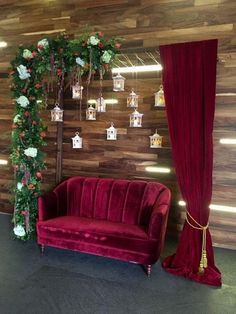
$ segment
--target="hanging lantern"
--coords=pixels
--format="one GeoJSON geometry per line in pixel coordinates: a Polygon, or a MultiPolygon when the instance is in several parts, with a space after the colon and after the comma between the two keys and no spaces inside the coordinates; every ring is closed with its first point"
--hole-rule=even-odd
{"type": "Polygon", "coordinates": [[[96,109],[91,105],[87,108],[86,113],[86,120],[96,120],[96,109]]]}
{"type": "Polygon", "coordinates": [[[106,112],[106,104],[105,100],[101,95],[96,101],[96,108],[98,112],[106,112]]]}
{"type": "Polygon", "coordinates": [[[139,95],[136,94],[132,88],[132,91],[131,92],[127,98],[127,107],[131,107],[136,108],[138,107],[138,101],[139,95]]]}
{"type": "Polygon", "coordinates": [[[134,112],[129,115],[130,117],[130,127],[142,127],[142,118],[143,114],[139,113],[135,108],[134,112]]]}
{"type": "Polygon", "coordinates": [[[125,78],[118,73],[117,75],[113,77],[113,91],[124,91],[124,88],[125,78]]]}
{"type": "Polygon", "coordinates": [[[160,85],[160,89],[159,91],[155,93],[155,107],[164,107],[165,105],[165,100],[164,96],[163,85],[160,85]]]}
{"type": "Polygon", "coordinates": [[[76,132],[74,137],[72,137],[72,144],[73,148],[82,148],[82,138],[79,136],[79,132],[76,132]]]}
{"type": "Polygon", "coordinates": [[[107,140],[117,140],[117,129],[114,128],[114,124],[115,123],[111,122],[111,126],[107,129],[106,128],[107,132],[107,140]]]}
{"type": "Polygon", "coordinates": [[[157,133],[157,129],[154,134],[152,136],[148,136],[150,137],[150,148],[155,148],[162,147],[162,141],[163,137],[158,134],[157,133]]]}
{"type": "Polygon", "coordinates": [[[51,121],[58,122],[62,122],[63,120],[63,110],[61,109],[60,108],[58,104],[59,103],[56,103],[54,108],[51,111],[51,121]]]}
{"type": "Polygon", "coordinates": [[[78,82],[73,86],[72,87],[72,98],[75,99],[82,99],[83,86],[80,86],[79,82],[78,82]]]}

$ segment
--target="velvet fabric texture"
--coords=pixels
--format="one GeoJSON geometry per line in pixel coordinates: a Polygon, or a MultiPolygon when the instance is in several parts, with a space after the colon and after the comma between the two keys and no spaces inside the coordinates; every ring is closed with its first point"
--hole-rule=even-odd
{"type": "Polygon", "coordinates": [[[134,181],[115,179],[108,179],[77,177],[72,177],[61,183],[51,192],[46,194],[38,199],[38,211],[37,234],[38,243],[51,246],[101,255],[142,264],[154,264],[159,257],[164,243],[170,200],[170,192],[164,185],[154,182],[134,181]]]}
{"type": "MultiPolygon", "coordinates": [[[[183,198],[187,205],[188,217],[189,222],[195,227],[199,227],[194,220],[204,227],[208,224],[209,214],[209,209],[212,193],[212,180],[213,146],[212,139],[215,102],[216,69],[217,55],[217,40],[209,40],[207,41],[197,42],[169,45],[160,47],[161,60],[164,68],[163,73],[163,81],[169,129],[177,178],[183,198]]],[[[203,232],[194,228],[186,221],[180,239],[176,254],[165,259],[163,263],[165,270],[174,274],[186,277],[201,283],[218,286],[221,286],[221,275],[214,262],[214,255],[212,245],[211,236],[208,227],[206,235],[206,247],[208,262],[208,266],[203,273],[199,274],[199,264],[201,257],[203,232]]]]}

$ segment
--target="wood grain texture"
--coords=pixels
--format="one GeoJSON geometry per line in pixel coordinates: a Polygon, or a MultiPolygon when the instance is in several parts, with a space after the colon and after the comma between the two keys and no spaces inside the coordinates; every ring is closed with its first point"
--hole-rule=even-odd
{"type": "MultiPolygon", "coordinates": [[[[90,0],[47,1],[30,0],[0,0],[0,40],[8,41],[8,47],[0,50],[0,159],[9,160],[11,128],[14,106],[9,89],[11,83],[8,76],[11,60],[14,56],[18,45],[35,43],[40,39],[48,35],[54,37],[65,29],[71,38],[76,38],[89,24],[92,31],[102,31],[109,36],[121,36],[123,40],[122,52],[134,62],[136,51],[145,62],[149,62],[145,52],[151,50],[159,61],[158,45],[215,38],[219,39],[218,52],[216,108],[214,130],[214,149],[213,196],[212,203],[231,206],[236,206],[236,179],[235,146],[226,146],[219,143],[221,137],[235,138],[236,113],[236,5],[235,1],[223,0],[103,0],[96,1],[90,0]]],[[[67,88],[64,97],[65,116],[62,147],[63,151],[62,174],[64,178],[75,175],[108,177],[157,180],[170,187],[173,196],[168,231],[169,235],[180,233],[184,219],[184,209],[178,206],[178,202],[181,198],[177,184],[171,154],[171,148],[168,132],[165,110],[153,108],[154,94],[161,82],[161,74],[144,73],[137,76],[137,81],[133,75],[126,75],[126,90],[122,93],[112,93],[111,75],[104,80],[103,89],[104,97],[109,98],[116,97],[119,101],[117,105],[107,105],[107,113],[99,113],[96,121],[84,121],[86,102],[83,103],[82,121],[79,120],[79,106],[71,97],[71,92],[67,88]],[[139,112],[144,113],[142,129],[133,129],[129,127],[128,114],[133,111],[126,107],[126,98],[132,87],[136,87],[140,96],[139,112]],[[149,149],[149,136],[157,129],[160,134],[164,136],[162,149],[149,149]],[[118,140],[114,142],[106,141],[106,130],[111,120],[118,129],[118,140]],[[172,168],[170,174],[155,174],[146,172],[145,167],[149,165],[158,165],[172,168]],[[71,146],[71,138],[78,129],[84,140],[82,150],[73,150],[71,146]]],[[[47,155],[47,169],[44,173],[43,187],[46,191],[55,185],[57,147],[57,126],[51,122],[49,109],[53,108],[54,98],[48,100],[48,109],[41,114],[48,127],[47,140],[48,145],[43,149],[47,155]]],[[[211,227],[214,244],[221,246],[236,248],[236,236],[235,231],[236,215],[219,212],[211,212],[211,227]]],[[[13,177],[11,165],[0,165],[0,211],[11,213],[14,208],[11,204],[9,191],[13,177]]],[[[96,81],[91,85],[89,97],[96,98],[100,84],[96,81]]]]}

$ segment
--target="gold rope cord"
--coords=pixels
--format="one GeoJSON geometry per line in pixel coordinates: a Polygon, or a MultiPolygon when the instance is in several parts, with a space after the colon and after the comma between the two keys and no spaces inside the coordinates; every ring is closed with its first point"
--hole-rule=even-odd
{"type": "Polygon", "coordinates": [[[209,226],[209,221],[206,226],[203,226],[196,221],[186,209],[187,214],[186,219],[186,220],[191,227],[198,230],[202,230],[203,234],[202,235],[202,250],[200,262],[199,267],[199,273],[203,275],[204,271],[208,266],[207,256],[206,245],[206,233],[209,226]],[[197,226],[195,226],[189,221],[188,217],[188,215],[191,219],[197,226]]]}

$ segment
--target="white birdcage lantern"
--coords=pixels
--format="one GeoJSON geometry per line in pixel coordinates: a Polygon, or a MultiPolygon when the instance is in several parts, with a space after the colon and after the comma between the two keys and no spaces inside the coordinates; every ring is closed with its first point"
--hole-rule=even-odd
{"type": "Polygon", "coordinates": [[[142,127],[142,118],[143,114],[139,113],[135,108],[134,112],[129,115],[130,117],[130,127],[142,127]]]}
{"type": "Polygon", "coordinates": [[[51,111],[51,121],[58,122],[62,122],[63,120],[63,111],[65,110],[60,109],[59,105],[57,104],[59,103],[56,103],[54,108],[51,111]]]}
{"type": "Polygon", "coordinates": [[[127,107],[137,108],[138,106],[138,101],[139,95],[136,94],[133,89],[132,90],[128,97],[127,98],[127,107]]]}
{"type": "Polygon", "coordinates": [[[150,148],[155,148],[162,147],[162,141],[163,137],[158,134],[157,131],[157,129],[154,134],[152,136],[148,136],[150,137],[150,148]]]}
{"type": "Polygon", "coordinates": [[[124,91],[124,88],[125,78],[118,73],[117,75],[113,77],[113,91],[124,91]]]}
{"type": "Polygon", "coordinates": [[[114,124],[115,123],[111,122],[111,126],[107,129],[106,128],[107,132],[107,140],[117,140],[117,130],[118,129],[114,128],[114,124]]]}
{"type": "Polygon", "coordinates": [[[159,91],[155,93],[155,107],[164,107],[165,105],[165,101],[164,94],[163,85],[160,85],[160,89],[159,91]]]}
{"type": "Polygon", "coordinates": [[[87,108],[86,113],[86,120],[96,120],[96,109],[91,105],[87,108]]]}
{"type": "Polygon", "coordinates": [[[72,137],[72,144],[73,148],[82,148],[82,138],[79,136],[79,132],[76,132],[74,137],[72,137]]]}
{"type": "Polygon", "coordinates": [[[96,110],[99,112],[106,112],[106,104],[105,100],[101,95],[96,101],[96,110]]]}
{"type": "Polygon", "coordinates": [[[72,98],[75,99],[82,99],[83,88],[84,87],[80,85],[78,81],[73,87],[72,85],[72,98]]]}

